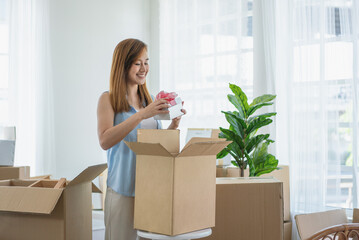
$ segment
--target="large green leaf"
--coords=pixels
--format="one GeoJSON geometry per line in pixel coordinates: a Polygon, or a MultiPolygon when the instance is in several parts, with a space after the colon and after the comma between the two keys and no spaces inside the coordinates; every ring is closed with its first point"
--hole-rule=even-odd
{"type": "Polygon", "coordinates": [[[245,117],[248,116],[247,113],[249,107],[248,102],[247,96],[246,95],[239,86],[238,86],[234,84],[229,84],[230,89],[231,89],[235,96],[241,104],[242,109],[245,115],[245,117]]]}
{"type": "MultiPolygon", "coordinates": [[[[220,127],[221,132],[226,136],[226,139],[232,141],[238,145],[243,149],[244,148],[244,144],[240,136],[235,133],[236,132],[229,130],[231,129],[225,129],[220,127]]],[[[231,142],[230,146],[232,144],[231,142]]]]}
{"type": "Polygon", "coordinates": [[[237,108],[239,112],[238,112],[240,117],[245,119],[246,117],[246,110],[239,98],[238,99],[235,95],[229,94],[227,96],[229,101],[237,108]]]}
{"type": "Polygon", "coordinates": [[[249,166],[249,174],[250,176],[254,176],[255,172],[255,167],[254,162],[252,158],[249,154],[245,153],[245,154],[247,161],[247,162],[249,166]]]}
{"type": "Polygon", "coordinates": [[[237,156],[241,158],[242,154],[243,156],[242,151],[243,153],[245,146],[244,148],[244,143],[242,141],[236,142],[238,141],[234,141],[228,145],[227,148],[228,148],[234,152],[237,156]]]}
{"type": "Polygon", "coordinates": [[[218,135],[219,138],[226,138],[226,135],[224,133],[220,132],[218,135]]]}
{"type": "Polygon", "coordinates": [[[267,142],[262,142],[254,151],[252,155],[252,157],[253,163],[255,167],[255,171],[254,176],[258,176],[262,174],[268,173],[276,169],[277,169],[278,164],[278,160],[272,155],[268,153],[268,147],[269,143],[267,142]]]}
{"type": "Polygon", "coordinates": [[[223,158],[228,155],[229,152],[228,151],[225,147],[224,149],[223,149],[217,154],[216,158],[219,159],[223,158]]]}
{"type": "Polygon", "coordinates": [[[249,124],[254,120],[258,118],[267,118],[273,116],[274,116],[278,113],[274,112],[270,112],[272,113],[267,113],[253,116],[249,118],[248,119],[247,123],[249,124]]]}
{"type": "Polygon", "coordinates": [[[226,112],[222,111],[222,113],[224,113],[227,120],[233,128],[238,135],[240,135],[241,138],[244,138],[245,130],[243,127],[243,124],[246,128],[246,125],[244,121],[236,116],[236,115],[231,112],[226,112]]]}
{"type": "Polygon", "coordinates": [[[276,95],[265,94],[263,95],[258,97],[254,99],[252,103],[248,106],[250,107],[256,105],[260,103],[264,103],[269,102],[276,98],[276,95]]]}
{"type": "Polygon", "coordinates": [[[231,161],[231,162],[234,166],[239,167],[239,164],[235,161],[231,161]]]}
{"type": "Polygon", "coordinates": [[[269,173],[277,169],[278,169],[278,160],[272,155],[267,153],[265,161],[262,162],[256,166],[256,171],[255,175],[258,176],[262,175],[263,174],[269,173]]]}
{"type": "Polygon", "coordinates": [[[248,111],[247,112],[247,116],[251,116],[256,110],[264,106],[269,106],[273,104],[273,102],[269,102],[271,103],[262,103],[249,107],[248,111]]]}
{"type": "Polygon", "coordinates": [[[252,152],[253,149],[259,145],[262,141],[267,139],[269,136],[269,134],[261,134],[259,135],[258,135],[254,137],[249,140],[248,144],[246,144],[245,149],[246,147],[246,152],[248,153],[252,152]]]}
{"type": "Polygon", "coordinates": [[[262,118],[258,118],[256,119],[251,122],[246,130],[246,134],[249,134],[254,131],[258,129],[271,123],[272,123],[273,120],[272,119],[262,118]]]}

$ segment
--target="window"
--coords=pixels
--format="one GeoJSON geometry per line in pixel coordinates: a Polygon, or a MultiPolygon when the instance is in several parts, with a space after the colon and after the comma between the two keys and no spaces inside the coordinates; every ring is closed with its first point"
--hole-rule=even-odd
{"type": "MultiPolygon", "coordinates": [[[[345,208],[351,208],[355,206],[353,194],[359,194],[354,191],[356,187],[353,178],[353,164],[354,159],[353,154],[353,145],[358,137],[354,130],[358,128],[357,118],[353,115],[354,111],[353,82],[357,80],[355,74],[358,67],[353,64],[358,61],[358,55],[353,53],[358,47],[358,36],[353,33],[353,23],[352,19],[354,4],[351,0],[345,1],[313,1],[304,7],[300,2],[294,10],[294,25],[303,27],[294,27],[293,78],[292,84],[293,94],[293,114],[295,119],[304,122],[309,118],[313,119],[308,127],[301,134],[309,134],[316,137],[310,140],[313,147],[310,152],[302,153],[302,158],[322,159],[326,162],[314,161],[298,171],[303,172],[309,171],[306,167],[318,169],[323,169],[325,178],[322,185],[325,189],[323,199],[325,206],[345,208]]],[[[305,187],[308,176],[303,175],[301,184],[305,187]]],[[[300,155],[303,149],[297,148],[295,154],[300,155]]]]}
{"type": "Polygon", "coordinates": [[[220,110],[234,110],[226,95],[230,92],[229,83],[234,83],[240,86],[251,99],[253,92],[253,45],[252,22],[252,1],[224,0],[177,0],[175,1],[161,1],[160,16],[160,47],[160,65],[161,69],[160,88],[166,91],[176,91],[185,102],[184,107],[188,112],[188,116],[183,118],[180,126],[183,133],[188,128],[200,128],[204,126],[211,128],[225,127],[229,126],[220,110]]]}
{"type": "Polygon", "coordinates": [[[0,0],[0,125],[5,125],[9,122],[8,111],[8,99],[9,77],[9,0],[0,0]]]}

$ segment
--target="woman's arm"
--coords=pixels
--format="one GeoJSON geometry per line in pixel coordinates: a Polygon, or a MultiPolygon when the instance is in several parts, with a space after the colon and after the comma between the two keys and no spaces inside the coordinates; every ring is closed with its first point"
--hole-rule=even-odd
{"type": "Polygon", "coordinates": [[[105,93],[101,95],[98,104],[97,114],[98,124],[98,135],[100,144],[103,149],[106,150],[110,148],[122,140],[144,119],[146,119],[160,113],[168,113],[168,111],[160,110],[168,107],[167,100],[157,100],[149,105],[147,107],[136,113],[121,123],[113,127],[115,114],[110,101],[109,93],[105,93]]]}

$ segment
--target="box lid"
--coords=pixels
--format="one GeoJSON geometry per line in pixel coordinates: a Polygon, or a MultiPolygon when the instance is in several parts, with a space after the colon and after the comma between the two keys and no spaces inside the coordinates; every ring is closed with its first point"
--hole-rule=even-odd
{"type": "Polygon", "coordinates": [[[194,156],[198,156],[215,155],[221,151],[223,149],[229,144],[232,142],[228,141],[225,141],[216,139],[216,141],[198,142],[191,143],[186,145],[184,149],[179,153],[177,157],[194,156]]]}
{"type": "Polygon", "coordinates": [[[133,151],[138,155],[148,155],[161,156],[172,157],[173,155],[166,150],[161,144],[157,143],[153,143],[133,142],[129,142],[125,141],[125,144],[133,151]]]}
{"type": "Polygon", "coordinates": [[[232,142],[226,141],[221,140],[219,141],[195,142],[191,144],[186,145],[186,147],[178,154],[172,154],[165,149],[161,144],[157,143],[149,143],[129,142],[125,141],[126,145],[133,151],[138,155],[149,155],[158,156],[175,157],[196,156],[215,155],[222,150],[222,149],[232,142]]]}
{"type": "Polygon", "coordinates": [[[99,175],[107,168],[107,164],[105,163],[106,164],[101,164],[88,167],[84,170],[67,185],[67,187],[70,187],[79,184],[92,181],[94,179],[99,175]]]}
{"type": "Polygon", "coordinates": [[[50,214],[55,207],[64,189],[40,188],[18,187],[0,187],[0,211],[20,212],[31,213],[50,214]]]}
{"type": "Polygon", "coordinates": [[[213,138],[199,137],[192,137],[187,143],[182,150],[182,151],[192,144],[194,143],[201,142],[211,142],[226,141],[226,139],[213,138]]]}
{"type": "Polygon", "coordinates": [[[150,143],[158,143],[162,145],[167,151],[174,154],[178,154],[180,151],[180,132],[179,130],[157,129],[138,129],[137,132],[137,142],[150,143]]]}

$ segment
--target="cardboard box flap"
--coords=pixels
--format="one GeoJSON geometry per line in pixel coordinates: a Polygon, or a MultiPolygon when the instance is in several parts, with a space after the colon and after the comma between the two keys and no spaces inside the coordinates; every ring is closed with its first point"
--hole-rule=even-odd
{"type": "Polygon", "coordinates": [[[146,155],[161,156],[172,157],[173,155],[166,150],[161,144],[157,143],[151,143],[133,142],[129,142],[125,141],[126,145],[133,151],[138,155],[146,155]]]}
{"type": "Polygon", "coordinates": [[[206,155],[215,155],[218,153],[229,144],[232,142],[228,141],[218,141],[218,138],[217,141],[205,142],[196,142],[188,146],[184,149],[181,152],[177,157],[195,156],[206,155]]]}
{"type": "Polygon", "coordinates": [[[102,193],[102,192],[92,181],[92,193],[102,193]]]}
{"type": "Polygon", "coordinates": [[[192,144],[194,143],[201,142],[212,142],[225,141],[226,139],[213,138],[197,137],[192,137],[184,147],[182,150],[182,151],[192,144]]]}
{"type": "Polygon", "coordinates": [[[90,182],[103,172],[107,167],[107,164],[100,164],[98,165],[90,166],[83,171],[68,184],[68,188],[69,187],[82,183],[86,182],[90,182]]]}
{"type": "Polygon", "coordinates": [[[137,132],[137,142],[150,143],[158,143],[162,145],[167,151],[173,154],[178,154],[180,151],[180,132],[179,130],[157,129],[138,129],[137,132]]]}
{"type": "Polygon", "coordinates": [[[53,211],[62,193],[63,189],[43,188],[17,187],[0,187],[0,211],[33,213],[49,214],[53,211]]]}

